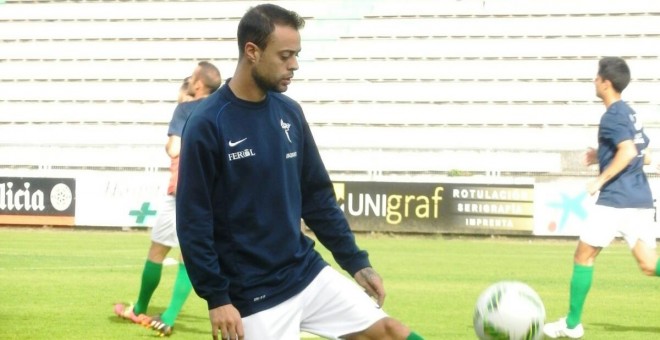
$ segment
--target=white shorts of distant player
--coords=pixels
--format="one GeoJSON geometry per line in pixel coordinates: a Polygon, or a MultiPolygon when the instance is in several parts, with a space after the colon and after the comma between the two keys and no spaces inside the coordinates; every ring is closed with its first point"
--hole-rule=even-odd
{"type": "Polygon", "coordinates": [[[366,329],[388,315],[364,291],[359,285],[328,265],[317,276],[302,292],[286,301],[270,309],[242,318],[246,340],[261,339],[278,339],[287,340],[300,339],[300,330],[331,339],[339,339],[340,336],[358,332],[366,329]]]}
{"type": "Polygon", "coordinates": [[[178,247],[179,243],[176,231],[176,218],[175,207],[176,205],[175,196],[171,195],[167,195],[162,204],[158,212],[157,220],[151,232],[151,240],[159,244],[171,247],[178,247]]]}
{"type": "Polygon", "coordinates": [[[616,237],[621,236],[627,243],[631,250],[639,240],[643,241],[650,249],[656,249],[656,233],[654,221],[654,209],[620,208],[616,208],[599,205],[595,205],[590,209],[588,219],[580,235],[581,241],[595,247],[607,247],[616,237]]]}

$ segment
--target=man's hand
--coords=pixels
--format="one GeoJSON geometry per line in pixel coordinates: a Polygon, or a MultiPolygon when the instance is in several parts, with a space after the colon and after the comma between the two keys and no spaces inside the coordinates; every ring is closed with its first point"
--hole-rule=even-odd
{"type": "Polygon", "coordinates": [[[597,178],[592,180],[587,183],[587,187],[586,189],[589,194],[593,196],[594,195],[601,189],[602,185],[602,183],[599,178],[597,178]]]}
{"type": "Polygon", "coordinates": [[[597,149],[590,147],[584,152],[582,159],[583,164],[587,166],[593,165],[598,163],[597,153],[597,149]]]}
{"type": "Polygon", "coordinates": [[[209,316],[212,327],[213,340],[244,340],[244,332],[240,314],[236,308],[232,305],[228,304],[209,310],[209,316]],[[218,330],[220,330],[221,338],[218,338],[218,330]]]}
{"type": "Polygon", "coordinates": [[[378,305],[382,307],[384,303],[385,297],[385,290],[383,285],[382,278],[376,273],[374,269],[370,267],[366,267],[355,273],[354,278],[359,285],[363,287],[368,295],[376,299],[378,305]]]}

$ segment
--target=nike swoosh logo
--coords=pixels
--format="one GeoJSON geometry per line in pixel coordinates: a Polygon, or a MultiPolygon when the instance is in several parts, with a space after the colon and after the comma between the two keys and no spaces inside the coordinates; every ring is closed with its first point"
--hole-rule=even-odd
{"type": "Polygon", "coordinates": [[[228,143],[229,147],[234,147],[246,140],[248,138],[244,138],[235,142],[232,142],[231,139],[228,143]]]}

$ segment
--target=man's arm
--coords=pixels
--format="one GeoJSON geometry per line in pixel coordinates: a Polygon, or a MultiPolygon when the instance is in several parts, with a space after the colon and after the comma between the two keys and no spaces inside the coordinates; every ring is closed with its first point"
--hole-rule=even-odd
{"type": "Polygon", "coordinates": [[[338,264],[352,276],[358,271],[370,265],[367,252],[358,248],[352,232],[344,214],[339,207],[337,203],[332,182],[323,163],[319,152],[307,123],[303,120],[304,151],[301,182],[302,200],[302,217],[306,224],[315,234],[319,240],[332,254],[338,264]]]}
{"type": "MultiPolygon", "coordinates": [[[[192,284],[197,294],[207,301],[213,339],[218,339],[219,334],[223,339],[244,339],[244,332],[240,313],[232,304],[228,293],[229,281],[222,273],[214,246],[214,230],[212,197],[214,188],[215,176],[218,172],[215,166],[219,151],[214,148],[216,137],[207,124],[195,125],[194,120],[184,132],[183,150],[179,168],[179,180],[177,196],[177,232],[184,261],[192,284]]],[[[173,143],[180,143],[182,139],[174,138],[173,143]]]]}
{"type": "Polygon", "coordinates": [[[592,181],[588,183],[587,188],[588,192],[592,195],[599,191],[603,185],[618,174],[629,165],[629,163],[639,154],[633,140],[624,140],[617,145],[617,150],[611,164],[605,169],[592,181]]]}
{"type": "Polygon", "coordinates": [[[381,277],[377,273],[371,266],[367,252],[359,249],[345,216],[339,207],[335,195],[333,185],[323,164],[306,121],[303,125],[304,140],[304,161],[302,179],[302,189],[303,199],[302,216],[306,224],[314,233],[323,246],[331,252],[336,262],[355,279],[358,284],[363,287],[368,294],[377,300],[380,307],[384,303],[385,291],[381,277]]]}
{"type": "Polygon", "coordinates": [[[651,165],[653,160],[652,157],[651,153],[648,148],[644,150],[644,165],[651,165]]]}
{"type": "Polygon", "coordinates": [[[174,158],[179,157],[181,146],[181,140],[180,136],[174,135],[170,135],[166,144],[165,148],[166,152],[170,158],[174,158]]]}
{"type": "Polygon", "coordinates": [[[179,165],[179,174],[177,186],[176,205],[177,233],[181,250],[190,279],[197,294],[207,301],[209,309],[231,303],[228,294],[229,280],[222,274],[214,244],[214,210],[212,197],[218,171],[217,164],[218,154],[215,131],[211,122],[191,117],[183,132],[179,165]]]}

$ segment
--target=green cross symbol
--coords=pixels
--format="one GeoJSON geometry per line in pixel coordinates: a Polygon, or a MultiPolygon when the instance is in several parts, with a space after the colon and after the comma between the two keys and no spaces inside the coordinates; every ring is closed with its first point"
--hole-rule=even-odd
{"type": "Polygon", "coordinates": [[[146,217],[151,216],[155,216],[157,211],[153,210],[149,210],[150,202],[143,202],[141,207],[140,210],[131,210],[129,213],[130,216],[136,216],[136,223],[142,224],[146,218],[146,217]]]}

